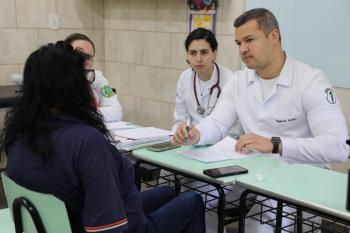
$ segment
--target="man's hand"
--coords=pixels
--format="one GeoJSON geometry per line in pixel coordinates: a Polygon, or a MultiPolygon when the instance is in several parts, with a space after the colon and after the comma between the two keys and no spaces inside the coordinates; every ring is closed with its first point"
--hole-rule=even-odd
{"type": "Polygon", "coordinates": [[[273,148],[273,145],[270,138],[268,138],[255,134],[246,134],[241,136],[240,136],[235,146],[235,150],[240,153],[247,153],[251,151],[256,151],[262,153],[271,153],[273,148]]]}
{"type": "Polygon", "coordinates": [[[177,145],[183,146],[195,144],[199,141],[200,135],[200,133],[197,128],[192,125],[191,126],[189,131],[187,131],[185,123],[181,123],[178,127],[171,141],[172,144],[177,145]]]}

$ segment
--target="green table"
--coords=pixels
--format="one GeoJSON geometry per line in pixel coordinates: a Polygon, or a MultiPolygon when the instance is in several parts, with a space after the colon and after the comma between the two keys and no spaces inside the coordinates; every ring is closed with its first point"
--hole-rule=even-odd
{"type": "Polygon", "coordinates": [[[201,181],[209,184],[216,188],[219,194],[218,209],[218,232],[220,233],[224,231],[225,208],[225,194],[222,186],[231,185],[240,177],[256,177],[256,174],[275,169],[282,168],[287,165],[279,159],[274,159],[262,156],[254,157],[249,157],[237,160],[229,160],[207,163],[202,162],[189,158],[177,153],[178,151],[197,148],[201,148],[191,146],[189,147],[182,147],[171,150],[160,152],[154,152],[146,149],[136,150],[132,152],[132,156],[138,160],[135,165],[136,169],[142,164],[148,164],[171,171],[175,173],[201,181]],[[231,165],[238,165],[246,168],[249,170],[248,174],[237,175],[214,179],[203,174],[203,170],[218,167],[229,166],[231,165]]]}
{"type": "MultiPolygon", "coordinates": [[[[237,177],[236,184],[249,190],[242,195],[241,199],[250,192],[257,193],[293,205],[299,210],[300,215],[302,210],[309,210],[329,217],[345,224],[350,224],[350,213],[346,209],[347,179],[347,175],[333,171],[308,165],[291,164],[285,166],[269,170],[261,171],[260,174],[263,178],[258,180],[257,177],[251,176],[237,177]]],[[[240,232],[244,232],[244,216],[241,216],[240,223],[240,232]]],[[[302,233],[302,225],[301,221],[297,221],[297,231],[302,233]]]]}

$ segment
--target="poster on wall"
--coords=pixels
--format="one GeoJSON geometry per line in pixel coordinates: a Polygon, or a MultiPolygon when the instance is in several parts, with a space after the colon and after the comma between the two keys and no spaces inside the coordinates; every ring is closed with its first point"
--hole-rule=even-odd
{"type": "Polygon", "coordinates": [[[190,32],[197,28],[205,28],[211,30],[214,34],[215,32],[216,18],[216,14],[217,4],[218,0],[188,0],[187,3],[190,9],[189,16],[189,30],[190,32]]]}

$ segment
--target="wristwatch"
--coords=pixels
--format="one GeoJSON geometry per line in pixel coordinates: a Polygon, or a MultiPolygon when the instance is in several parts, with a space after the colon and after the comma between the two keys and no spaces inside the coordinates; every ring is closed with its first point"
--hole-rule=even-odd
{"type": "Polygon", "coordinates": [[[272,136],[271,141],[273,145],[272,153],[276,154],[277,153],[279,152],[279,145],[281,142],[281,141],[280,137],[273,137],[272,136]]]}

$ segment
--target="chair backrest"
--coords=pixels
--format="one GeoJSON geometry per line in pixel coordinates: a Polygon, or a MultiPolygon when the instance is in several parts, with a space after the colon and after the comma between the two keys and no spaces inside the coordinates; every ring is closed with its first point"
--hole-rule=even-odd
{"type": "Polygon", "coordinates": [[[21,186],[16,183],[7,176],[5,172],[2,172],[1,174],[8,205],[15,223],[16,233],[21,232],[23,224],[23,232],[28,233],[39,233],[43,232],[52,233],[72,233],[65,204],[60,200],[52,195],[32,191],[21,186]]]}
{"type": "Polygon", "coordinates": [[[3,233],[15,233],[15,229],[14,224],[12,220],[10,210],[7,208],[3,209],[0,209],[0,232],[3,233]]]}

